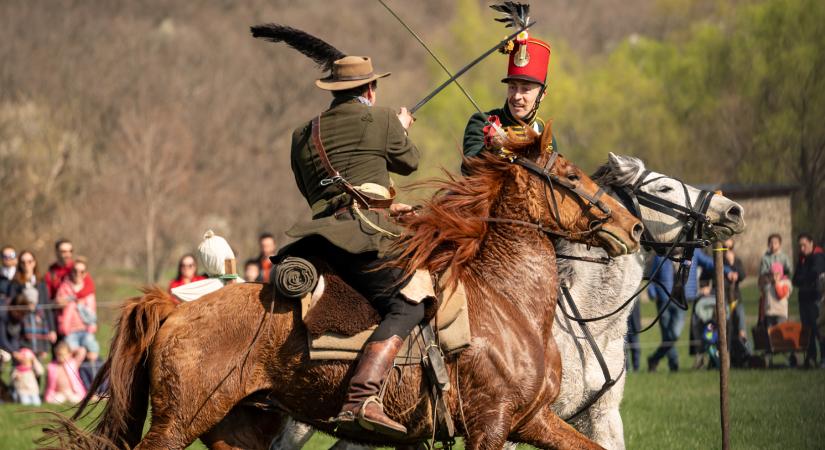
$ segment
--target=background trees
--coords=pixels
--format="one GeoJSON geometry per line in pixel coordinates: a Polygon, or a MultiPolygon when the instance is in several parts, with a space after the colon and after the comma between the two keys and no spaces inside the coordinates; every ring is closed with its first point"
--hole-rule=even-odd
{"type": "MultiPolygon", "coordinates": [[[[321,75],[308,60],[288,48],[250,39],[248,25],[270,21],[286,23],[318,35],[350,54],[372,54],[377,67],[394,73],[378,87],[380,104],[411,105],[445,77],[410,37],[375,2],[356,0],[337,1],[335,9],[322,1],[178,2],[29,1],[11,0],[0,3],[0,230],[1,239],[46,251],[57,236],[70,236],[96,263],[137,268],[151,281],[182,252],[192,249],[208,226],[224,232],[244,258],[253,254],[256,234],[265,229],[280,233],[309,210],[293,185],[288,159],[289,131],[328,103],[328,95],[313,88],[311,80],[321,75]]],[[[710,0],[605,0],[597,3],[557,0],[534,2],[533,15],[540,23],[532,33],[553,43],[549,96],[542,107],[542,117],[551,117],[561,150],[589,170],[604,161],[608,150],[641,156],[654,168],[684,177],[689,182],[793,183],[801,186],[794,200],[796,226],[825,238],[824,178],[825,160],[825,4],[815,0],[714,1],[710,0]]],[[[455,70],[506,34],[481,0],[390,2],[455,70]]],[[[420,111],[412,134],[426,156],[420,177],[457,167],[464,124],[474,109],[456,89],[449,89],[420,111]]],[[[504,57],[495,54],[462,80],[483,108],[497,107],[503,100],[504,57]]]]}

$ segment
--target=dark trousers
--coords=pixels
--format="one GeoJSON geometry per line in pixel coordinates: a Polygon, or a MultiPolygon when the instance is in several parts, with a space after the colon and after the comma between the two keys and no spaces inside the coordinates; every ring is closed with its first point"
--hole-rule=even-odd
{"type": "MultiPolygon", "coordinates": [[[[673,371],[678,370],[679,366],[679,362],[678,353],[675,345],[681,334],[684,323],[685,312],[672,302],[663,310],[659,321],[662,343],[648,359],[654,363],[667,356],[669,368],[673,371]]],[[[661,309],[668,301],[657,300],[657,308],[661,309]]]]}
{"type": "Polygon", "coordinates": [[[627,350],[627,366],[628,370],[638,371],[640,367],[641,350],[639,344],[639,335],[637,334],[641,329],[641,320],[640,305],[638,301],[636,301],[630,314],[628,317],[628,332],[625,339],[627,350]]]}
{"type": "Polygon", "coordinates": [[[819,334],[816,322],[820,312],[820,306],[818,301],[799,301],[799,308],[800,320],[804,329],[810,330],[809,339],[805,360],[808,361],[816,362],[816,347],[819,343],[820,355],[821,359],[825,362],[825,341],[819,334]]]}
{"type": "Polygon", "coordinates": [[[414,304],[406,301],[400,290],[410,281],[403,278],[403,269],[392,267],[381,267],[384,262],[378,258],[376,252],[370,252],[358,254],[350,254],[341,250],[339,255],[332,261],[334,267],[341,276],[370,302],[382,318],[381,322],[367,342],[383,341],[395,335],[405,339],[416,325],[422,322],[425,314],[425,303],[414,304]]]}

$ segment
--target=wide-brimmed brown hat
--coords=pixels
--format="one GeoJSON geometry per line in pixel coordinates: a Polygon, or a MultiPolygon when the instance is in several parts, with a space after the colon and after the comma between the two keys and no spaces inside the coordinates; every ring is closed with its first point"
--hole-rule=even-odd
{"type": "Polygon", "coordinates": [[[346,56],[333,62],[331,75],[322,79],[316,80],[315,85],[321,89],[332,91],[346,90],[367,84],[373,81],[390,75],[390,73],[375,74],[369,57],[361,56],[346,56]]]}

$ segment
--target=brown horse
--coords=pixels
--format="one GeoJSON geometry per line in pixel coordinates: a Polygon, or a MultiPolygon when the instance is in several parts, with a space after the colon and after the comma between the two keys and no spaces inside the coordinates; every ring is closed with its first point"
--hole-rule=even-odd
{"type": "MultiPolygon", "coordinates": [[[[558,287],[553,237],[561,234],[572,240],[605,247],[612,256],[637,250],[641,223],[606,195],[597,210],[591,203],[599,188],[579,169],[559,155],[545,152],[550,134],[546,135],[507,145],[517,156],[547,170],[554,184],[510,160],[488,155],[468,163],[469,176],[442,182],[440,191],[418,216],[411,218],[408,234],[401,240],[402,262],[409,271],[422,266],[441,274],[447,267],[466,287],[472,339],[470,347],[448,362],[453,387],[446,398],[467,448],[501,448],[505,440],[528,443],[541,448],[599,448],[553,414],[549,406],[559,393],[560,359],[551,331],[558,287]]],[[[397,441],[369,433],[349,434],[338,432],[327,419],[338,413],[353,366],[349,361],[309,361],[306,335],[297,301],[276,298],[270,286],[238,283],[177,308],[166,293],[156,288],[125,302],[107,362],[94,384],[109,380],[109,399],[91,435],[83,433],[66,421],[46,434],[69,448],[134,447],[144,449],[183,449],[199,436],[213,448],[257,447],[253,422],[260,426],[262,434],[271,436],[280,423],[278,415],[253,412],[243,404],[275,404],[295,418],[345,439],[372,444],[405,445],[428,439],[433,430],[426,378],[418,367],[407,368],[387,385],[384,404],[389,415],[407,427],[408,435],[397,441]],[[148,433],[141,437],[149,399],[153,418],[148,433]],[[245,421],[246,427],[236,433],[225,425],[245,421]]],[[[85,400],[74,419],[88,410],[85,400]]]]}

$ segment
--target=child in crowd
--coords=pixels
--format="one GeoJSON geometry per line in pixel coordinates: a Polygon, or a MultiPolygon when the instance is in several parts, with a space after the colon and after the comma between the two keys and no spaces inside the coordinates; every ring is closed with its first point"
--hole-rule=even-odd
{"type": "Polygon", "coordinates": [[[788,319],[788,300],[792,291],[792,284],[789,278],[785,275],[782,263],[778,262],[773,262],[770,267],[772,277],[770,283],[765,285],[763,291],[766,300],[765,309],[765,318],[768,327],[776,325],[785,321],[788,319]]]}
{"type": "Polygon", "coordinates": [[[86,354],[86,358],[80,366],[79,372],[83,384],[86,391],[90,390],[92,382],[103,364],[103,362],[99,359],[99,355],[96,349],[90,349],[86,354]]]}
{"type": "Polygon", "coordinates": [[[779,234],[771,234],[768,239],[768,248],[761,260],[759,276],[763,277],[763,284],[771,283],[772,269],[771,267],[774,262],[779,262],[783,267],[784,274],[790,274],[792,269],[789,257],[781,251],[782,239],[779,234]]]}
{"type": "Polygon", "coordinates": [[[81,347],[73,355],[67,343],[61,342],[55,346],[55,355],[56,359],[49,364],[47,370],[47,384],[44,399],[46,403],[77,403],[85,396],[86,392],[81,379],[78,369],[80,364],[85,357],[85,350],[81,347]]]}
{"type": "Polygon", "coordinates": [[[11,379],[14,390],[14,396],[17,402],[24,405],[30,405],[37,406],[41,405],[40,390],[38,378],[43,375],[44,369],[32,350],[27,348],[22,348],[14,353],[15,365],[11,375],[11,379]]]}
{"type": "Polygon", "coordinates": [[[261,275],[261,270],[260,263],[255,259],[250,259],[246,261],[244,271],[244,280],[248,282],[253,282],[258,281],[261,275]]]}
{"type": "Polygon", "coordinates": [[[56,337],[55,326],[52,314],[48,314],[43,308],[38,308],[39,299],[38,293],[36,289],[27,286],[23,288],[21,293],[14,300],[13,305],[20,306],[25,308],[21,313],[20,322],[22,326],[22,345],[32,350],[38,358],[44,358],[47,354],[51,353],[52,348],[52,344],[56,342],[56,337]]]}

